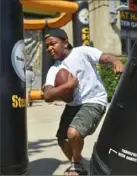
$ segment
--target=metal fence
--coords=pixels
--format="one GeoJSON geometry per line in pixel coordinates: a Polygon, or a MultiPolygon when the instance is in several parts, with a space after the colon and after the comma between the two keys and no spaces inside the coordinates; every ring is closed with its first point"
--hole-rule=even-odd
{"type": "Polygon", "coordinates": [[[42,59],[42,47],[43,49],[42,42],[42,31],[38,30],[26,30],[28,31],[24,31],[24,35],[25,49],[26,59],[25,63],[26,69],[28,66],[32,66],[33,68],[33,70],[35,74],[35,80],[32,85],[32,88],[35,89],[39,89],[41,86],[41,75],[42,59]]]}

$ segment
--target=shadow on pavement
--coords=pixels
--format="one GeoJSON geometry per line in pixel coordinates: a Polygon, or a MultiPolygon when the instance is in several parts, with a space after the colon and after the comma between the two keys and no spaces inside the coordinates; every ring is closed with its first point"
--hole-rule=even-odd
{"type": "MultiPolygon", "coordinates": [[[[43,104],[44,100],[32,100],[32,107],[39,107],[43,106],[43,104]]],[[[31,106],[27,107],[30,108],[30,107],[31,106]]]]}
{"type": "Polygon", "coordinates": [[[69,161],[65,161],[63,162],[57,159],[51,158],[42,158],[44,159],[40,159],[30,162],[29,165],[29,175],[52,175],[59,166],[61,164],[67,164],[68,162],[69,161]]]}
{"type": "MultiPolygon", "coordinates": [[[[55,158],[42,158],[30,162],[29,165],[29,175],[52,175],[61,164],[67,164],[69,163],[68,159],[67,161],[62,161],[55,158]]],[[[31,142],[28,143],[28,152],[29,156],[34,154],[37,153],[43,152],[43,149],[45,152],[46,148],[58,145],[56,139],[42,139],[37,141],[31,142]]],[[[84,167],[89,173],[90,159],[88,158],[84,158],[83,161],[84,167]]],[[[89,157],[91,157],[90,155],[89,157]]]]}
{"type": "Polygon", "coordinates": [[[32,142],[28,142],[28,152],[29,156],[33,154],[43,152],[43,150],[46,150],[46,148],[51,147],[58,145],[57,142],[57,140],[55,139],[43,139],[36,141],[32,142]]]}
{"type": "Polygon", "coordinates": [[[33,103],[32,106],[35,107],[41,107],[43,105],[41,104],[37,104],[33,103]]]}
{"type": "MultiPolygon", "coordinates": [[[[29,165],[29,175],[53,175],[53,174],[56,170],[61,164],[68,164],[69,162],[70,161],[65,161],[63,162],[57,159],[51,158],[42,158],[44,159],[40,159],[30,162],[29,165]]],[[[84,168],[88,171],[89,174],[89,159],[85,158],[87,159],[84,159],[83,164],[84,164],[84,168]]]]}

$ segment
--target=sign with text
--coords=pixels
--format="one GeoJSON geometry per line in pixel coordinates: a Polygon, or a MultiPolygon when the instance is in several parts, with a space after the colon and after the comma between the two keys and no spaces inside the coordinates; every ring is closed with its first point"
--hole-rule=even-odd
{"type": "Polygon", "coordinates": [[[120,14],[121,27],[122,29],[133,30],[137,30],[137,12],[131,11],[121,11],[120,14]]]}

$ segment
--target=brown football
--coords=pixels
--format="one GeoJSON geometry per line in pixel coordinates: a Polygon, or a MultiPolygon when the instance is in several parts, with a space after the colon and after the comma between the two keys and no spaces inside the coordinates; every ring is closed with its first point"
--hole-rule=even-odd
{"type": "MultiPolygon", "coordinates": [[[[68,79],[69,73],[69,71],[63,68],[59,70],[56,76],[55,81],[55,87],[57,87],[61,85],[66,83],[68,79]]],[[[63,96],[62,100],[66,102],[69,102],[73,100],[73,90],[72,89],[64,95],[63,96]]]]}
{"type": "Polygon", "coordinates": [[[57,87],[67,82],[69,73],[69,71],[63,68],[59,70],[56,76],[55,81],[55,87],[57,87]]]}

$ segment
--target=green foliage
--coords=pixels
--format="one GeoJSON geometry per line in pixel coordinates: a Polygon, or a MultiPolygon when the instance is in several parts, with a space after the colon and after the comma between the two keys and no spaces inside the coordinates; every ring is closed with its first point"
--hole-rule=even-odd
{"type": "MultiPolygon", "coordinates": [[[[97,65],[97,69],[102,79],[103,83],[104,86],[107,92],[108,96],[108,101],[110,102],[113,96],[115,90],[118,84],[120,78],[120,74],[115,74],[113,70],[113,67],[109,65],[97,65]]],[[[127,58],[121,58],[121,61],[124,65],[126,62],[127,58]]]]}

